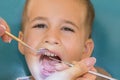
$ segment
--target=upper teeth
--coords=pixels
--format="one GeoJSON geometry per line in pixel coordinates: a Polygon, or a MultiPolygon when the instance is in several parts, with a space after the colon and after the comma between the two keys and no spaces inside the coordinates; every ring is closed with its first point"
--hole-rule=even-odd
{"type": "Polygon", "coordinates": [[[53,56],[51,57],[56,56],[58,55],[48,52],[45,52],[46,53],[43,55],[49,56],[53,56]]]}

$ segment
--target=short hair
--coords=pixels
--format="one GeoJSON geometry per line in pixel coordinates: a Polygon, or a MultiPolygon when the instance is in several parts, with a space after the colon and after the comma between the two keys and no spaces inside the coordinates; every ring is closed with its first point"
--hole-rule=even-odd
{"type": "Polygon", "coordinates": [[[27,14],[28,8],[27,10],[28,6],[28,5],[30,1],[30,0],[26,0],[23,11],[22,18],[22,22],[21,31],[25,31],[24,30],[25,25],[28,20],[28,15],[27,14]]]}
{"type": "MultiPolygon", "coordinates": [[[[90,0],[78,0],[79,2],[83,2],[86,6],[87,12],[86,19],[86,23],[87,25],[85,26],[89,28],[87,28],[88,30],[89,38],[91,38],[92,28],[93,23],[95,14],[94,12],[94,8],[90,0]]],[[[26,0],[26,1],[23,12],[22,20],[22,24],[21,31],[24,31],[24,27],[26,23],[28,20],[28,15],[27,14],[29,2],[32,0],[26,0]]]]}
{"type": "Polygon", "coordinates": [[[94,8],[90,0],[82,0],[85,2],[87,9],[86,22],[87,23],[86,27],[88,27],[88,30],[89,38],[91,38],[92,30],[92,28],[94,20],[95,15],[94,8]]]}

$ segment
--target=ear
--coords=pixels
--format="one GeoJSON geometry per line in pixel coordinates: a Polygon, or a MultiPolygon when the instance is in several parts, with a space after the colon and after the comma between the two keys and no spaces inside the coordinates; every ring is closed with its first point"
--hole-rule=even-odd
{"type": "Polygon", "coordinates": [[[93,51],[94,47],[94,43],[92,39],[88,39],[85,43],[84,47],[83,52],[82,58],[85,58],[90,57],[93,51]]]}
{"type": "MultiPolygon", "coordinates": [[[[18,48],[20,52],[24,55],[24,46],[20,43],[18,43],[18,48]]],[[[19,34],[19,39],[23,41],[24,37],[23,36],[23,32],[20,31],[19,34]]]]}

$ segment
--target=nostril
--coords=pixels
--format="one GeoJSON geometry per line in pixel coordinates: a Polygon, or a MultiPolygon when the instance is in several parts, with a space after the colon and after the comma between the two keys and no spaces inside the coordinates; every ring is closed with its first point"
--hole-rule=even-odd
{"type": "Polygon", "coordinates": [[[47,41],[45,41],[45,43],[50,43],[47,41]]]}
{"type": "Polygon", "coordinates": [[[54,44],[60,44],[58,42],[52,41],[45,41],[45,43],[54,44]]]}
{"type": "Polygon", "coordinates": [[[58,44],[58,42],[54,42],[54,44],[58,44]]]}

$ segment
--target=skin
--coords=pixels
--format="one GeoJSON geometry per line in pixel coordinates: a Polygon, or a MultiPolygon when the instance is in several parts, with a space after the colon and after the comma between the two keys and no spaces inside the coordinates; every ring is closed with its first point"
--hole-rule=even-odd
{"type": "MultiPolygon", "coordinates": [[[[73,67],[68,69],[62,70],[62,71],[52,75],[55,75],[53,76],[51,76],[47,79],[45,80],[53,80],[53,78],[56,76],[60,76],[56,79],[54,79],[54,80],[58,80],[58,79],[62,80],[66,80],[67,77],[68,79],[69,80],[77,80],[81,79],[82,80],[89,79],[94,80],[95,78],[96,77],[88,73],[83,76],[78,78],[78,76],[80,76],[84,73],[91,69],[95,70],[93,67],[95,61],[88,59],[88,63],[90,63],[91,64],[90,66],[87,65],[86,60],[81,62],[82,59],[90,57],[94,47],[94,43],[93,43],[92,39],[88,39],[88,36],[85,24],[86,9],[85,5],[74,0],[69,0],[69,4],[68,5],[68,0],[31,0],[31,1],[28,8],[28,17],[29,19],[25,26],[24,31],[20,31],[19,36],[19,38],[32,47],[32,48],[37,49],[42,48],[46,48],[53,52],[57,55],[64,61],[72,63],[74,61],[78,61],[74,64],[77,65],[73,67]],[[71,72],[76,72],[76,75],[72,75],[70,74],[62,76],[62,79],[60,74],[71,72]],[[82,74],[82,70],[79,70],[80,68],[84,70],[82,74]],[[78,65],[79,63],[79,67],[78,65]]],[[[40,77],[39,66],[40,68],[39,61],[41,55],[35,56],[37,55],[33,55],[33,52],[19,43],[18,47],[22,54],[25,55],[26,60],[29,68],[33,76],[38,80],[42,80],[40,77]]]]}

